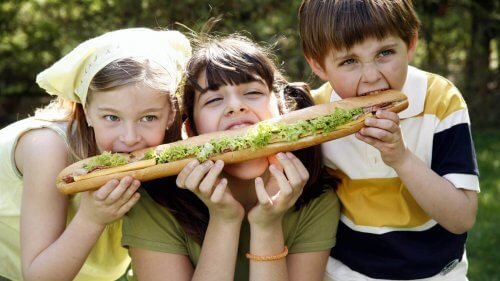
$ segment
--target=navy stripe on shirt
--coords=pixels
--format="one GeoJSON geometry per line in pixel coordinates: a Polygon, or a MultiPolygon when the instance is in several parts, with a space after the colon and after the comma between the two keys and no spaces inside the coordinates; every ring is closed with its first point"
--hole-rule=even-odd
{"type": "Polygon", "coordinates": [[[455,173],[479,175],[478,167],[472,138],[469,125],[466,123],[462,123],[451,127],[441,132],[435,134],[433,140],[433,145],[431,169],[441,176],[451,173],[455,173]]]}
{"type": "Polygon", "coordinates": [[[447,231],[438,224],[430,229],[423,231],[394,231],[379,235],[353,231],[340,220],[338,229],[336,246],[332,249],[331,256],[341,261],[351,269],[373,278],[403,280],[427,278],[436,275],[455,259],[461,260],[464,251],[467,234],[456,235],[447,231]]]}

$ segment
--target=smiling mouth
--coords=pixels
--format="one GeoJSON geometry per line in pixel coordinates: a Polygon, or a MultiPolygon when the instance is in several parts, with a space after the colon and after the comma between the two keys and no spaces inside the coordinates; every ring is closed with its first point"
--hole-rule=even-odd
{"type": "Polygon", "coordinates": [[[245,123],[234,124],[230,126],[227,128],[225,129],[228,130],[235,130],[247,127],[252,125],[254,124],[247,122],[243,122],[245,123]]]}

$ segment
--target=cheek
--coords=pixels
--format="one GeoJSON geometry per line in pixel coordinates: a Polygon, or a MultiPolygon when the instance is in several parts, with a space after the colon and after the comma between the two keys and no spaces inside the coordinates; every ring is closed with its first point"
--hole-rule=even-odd
{"type": "Polygon", "coordinates": [[[156,146],[163,143],[165,136],[166,135],[168,130],[166,127],[166,121],[164,120],[165,121],[153,124],[142,124],[142,126],[139,126],[138,129],[137,133],[140,134],[143,141],[146,145],[147,147],[156,146]]]}
{"type": "Polygon", "coordinates": [[[197,112],[199,113],[194,115],[194,121],[197,131],[198,134],[203,134],[213,132],[218,130],[217,128],[218,122],[215,117],[216,115],[217,117],[217,112],[209,110],[200,110],[197,112]]]}
{"type": "Polygon", "coordinates": [[[391,70],[391,75],[389,76],[390,82],[389,80],[390,85],[393,89],[400,90],[401,90],[406,80],[407,72],[407,65],[399,65],[399,64],[391,67],[390,72],[391,70]]]}
{"type": "Polygon", "coordinates": [[[114,134],[108,130],[107,133],[103,133],[98,129],[94,129],[94,133],[97,147],[100,153],[104,152],[105,151],[113,151],[113,139],[115,139],[116,138],[112,135],[114,134]]]}
{"type": "Polygon", "coordinates": [[[345,73],[339,72],[338,75],[332,76],[329,81],[331,85],[335,91],[340,97],[345,98],[356,96],[357,92],[357,88],[359,83],[359,79],[355,75],[354,73],[348,74],[350,73],[345,73]]]}
{"type": "Polygon", "coordinates": [[[266,110],[266,111],[261,113],[259,117],[259,119],[260,121],[269,119],[277,117],[281,115],[279,109],[277,105],[269,105],[266,110]]]}
{"type": "Polygon", "coordinates": [[[155,146],[162,144],[166,133],[166,131],[164,128],[163,130],[159,130],[155,132],[151,132],[147,137],[147,145],[148,147],[155,146]]]}
{"type": "Polygon", "coordinates": [[[388,65],[388,71],[390,71],[394,77],[398,76],[402,76],[403,74],[404,71],[405,73],[406,64],[402,64],[401,62],[396,62],[398,63],[395,63],[388,65]]]}
{"type": "Polygon", "coordinates": [[[281,115],[279,109],[278,102],[277,98],[273,95],[271,95],[270,98],[263,101],[255,106],[255,112],[259,112],[259,119],[262,120],[270,119],[281,115]],[[261,109],[266,109],[264,110],[261,109]]]}

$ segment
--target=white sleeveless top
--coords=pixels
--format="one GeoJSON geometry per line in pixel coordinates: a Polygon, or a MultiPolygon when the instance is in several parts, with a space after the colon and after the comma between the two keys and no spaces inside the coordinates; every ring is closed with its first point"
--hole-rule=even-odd
{"type": "MultiPolygon", "coordinates": [[[[20,239],[19,229],[22,191],[23,187],[23,178],[16,166],[14,157],[17,144],[22,135],[31,130],[45,128],[53,130],[63,138],[69,149],[69,145],[66,133],[67,123],[52,122],[38,119],[31,117],[14,123],[0,130],[0,262],[0,276],[15,280],[22,280],[21,266],[20,239]]],[[[121,230],[122,220],[108,225],[95,245],[80,272],[74,280],[86,280],[90,281],[109,280],[116,280],[124,273],[130,262],[127,252],[121,245],[121,230]]],[[[68,223],[74,216],[79,206],[79,195],[71,196],[68,208],[68,223]]]]}

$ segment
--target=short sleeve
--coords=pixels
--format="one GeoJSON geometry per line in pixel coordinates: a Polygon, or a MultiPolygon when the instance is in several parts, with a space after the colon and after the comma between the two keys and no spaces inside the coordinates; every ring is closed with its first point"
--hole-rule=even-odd
{"type": "Polygon", "coordinates": [[[291,213],[285,218],[284,225],[284,232],[286,233],[285,242],[287,245],[290,253],[312,252],[330,249],[335,245],[337,228],[340,214],[340,206],[337,196],[333,190],[328,190],[318,197],[314,199],[298,211],[291,213]]]}
{"type": "Polygon", "coordinates": [[[122,244],[125,247],[132,247],[143,248],[149,250],[177,254],[188,255],[188,250],[186,246],[187,236],[180,225],[169,211],[164,207],[155,202],[143,188],[140,192],[142,197],[137,204],[130,210],[124,218],[122,244]]]}
{"type": "Polygon", "coordinates": [[[425,113],[428,118],[433,115],[436,119],[433,140],[431,169],[451,182],[457,187],[476,191],[480,190],[478,177],[479,173],[474,146],[472,138],[470,120],[466,104],[458,89],[449,81],[437,75],[430,75],[429,92],[426,105],[425,113]]]}

